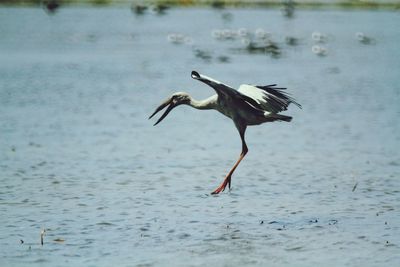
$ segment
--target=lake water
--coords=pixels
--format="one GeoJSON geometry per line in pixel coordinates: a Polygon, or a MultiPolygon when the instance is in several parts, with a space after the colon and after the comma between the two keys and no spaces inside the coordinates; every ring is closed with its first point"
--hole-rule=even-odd
{"type": "Polygon", "coordinates": [[[400,13],[391,11],[299,10],[292,19],[284,17],[279,9],[169,9],[165,15],[133,15],[129,8],[63,8],[51,16],[38,8],[3,8],[0,14],[0,266],[369,266],[398,266],[400,262],[400,24],[400,13]],[[147,118],[164,99],[175,91],[186,91],[198,100],[214,94],[213,90],[189,77],[193,69],[234,86],[246,83],[261,85],[275,83],[286,88],[303,106],[302,111],[293,105],[284,113],[294,118],[291,123],[271,123],[248,128],[246,138],[250,151],[233,176],[231,191],[215,196],[209,194],[220,183],[239,155],[241,149],[240,138],[232,122],[217,112],[195,110],[185,106],[177,108],[156,128],[147,118]],[[218,33],[225,29],[237,31],[242,28],[259,35],[266,32],[279,48],[278,53],[245,50],[245,44],[236,35],[218,39],[218,33]],[[355,38],[358,31],[372,38],[362,43],[355,38]],[[42,246],[39,239],[42,229],[46,229],[42,246]]]}

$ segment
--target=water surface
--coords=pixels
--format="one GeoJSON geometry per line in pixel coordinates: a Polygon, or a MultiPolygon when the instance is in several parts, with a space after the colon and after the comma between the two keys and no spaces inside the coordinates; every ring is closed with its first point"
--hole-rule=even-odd
{"type": "Polygon", "coordinates": [[[151,14],[136,16],[124,8],[65,8],[50,16],[40,9],[26,8],[0,8],[0,15],[0,216],[0,266],[202,266],[211,264],[221,266],[393,266],[400,264],[400,176],[400,90],[399,13],[383,11],[297,11],[292,19],[285,18],[279,10],[253,9],[216,10],[206,9],[172,9],[162,16],[151,14]],[[285,113],[294,117],[292,123],[273,123],[249,128],[246,137],[250,152],[234,174],[231,191],[215,196],[209,194],[221,181],[240,153],[240,139],[232,122],[216,112],[193,110],[189,107],[179,107],[155,128],[147,118],[161,101],[175,91],[185,91],[198,99],[209,97],[213,90],[189,78],[193,69],[234,86],[246,83],[261,85],[275,83],[289,88],[289,92],[304,106],[302,110],[292,107],[285,113]],[[253,33],[260,28],[270,33],[270,37],[280,48],[277,56],[268,53],[248,53],[240,39],[219,40],[212,37],[213,30],[245,28],[253,33]],[[371,44],[360,43],[354,35],[360,31],[374,40],[371,44]],[[315,30],[327,36],[322,43],[311,38],[315,30]],[[328,52],[320,57],[311,51],[315,44],[328,52]],[[183,36],[184,42],[177,44],[170,42],[174,35],[183,36]],[[40,246],[40,232],[45,228],[44,245],[40,246]],[[295,44],[285,43],[287,37],[297,38],[295,44]]]}

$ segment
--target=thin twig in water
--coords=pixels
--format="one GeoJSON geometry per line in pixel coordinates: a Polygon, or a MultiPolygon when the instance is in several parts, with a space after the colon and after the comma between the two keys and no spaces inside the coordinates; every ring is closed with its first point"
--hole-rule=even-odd
{"type": "Polygon", "coordinates": [[[352,172],[352,176],[353,180],[355,183],[352,189],[352,191],[353,193],[356,189],[358,184],[358,180],[357,182],[356,179],[354,172],[352,172]]]}
{"type": "Polygon", "coordinates": [[[41,240],[41,244],[43,247],[44,241],[44,235],[46,231],[44,228],[41,232],[40,236],[41,240]]]}
{"type": "Polygon", "coordinates": [[[358,183],[359,182],[356,182],[353,187],[352,192],[354,192],[356,190],[358,183]]]}

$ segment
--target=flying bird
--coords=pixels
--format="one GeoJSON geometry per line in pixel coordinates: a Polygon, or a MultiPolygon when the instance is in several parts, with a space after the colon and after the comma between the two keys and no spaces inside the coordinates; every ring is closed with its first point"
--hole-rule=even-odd
{"type": "Polygon", "coordinates": [[[287,110],[288,106],[292,103],[301,108],[301,105],[297,102],[288,94],[283,91],[287,88],[278,87],[274,84],[263,86],[256,86],[244,84],[240,86],[238,91],[229,86],[192,70],[191,76],[193,79],[198,80],[208,85],[214,89],[216,94],[206,99],[198,101],[194,99],[188,94],[184,92],[176,92],[161,104],[149,118],[150,119],[160,111],[167,107],[166,111],[156,122],[154,126],[161,122],[169,113],[172,109],[180,105],[184,104],[200,110],[206,110],[213,109],[232,119],[239,133],[242,144],[242,150],[239,158],[227,175],[223,181],[211,194],[218,194],[225,190],[226,186],[231,187],[231,179],[233,173],[247,153],[248,149],[245,140],[245,133],[247,126],[258,125],[266,122],[281,121],[291,122],[292,117],[286,115],[278,114],[279,112],[287,110]]]}

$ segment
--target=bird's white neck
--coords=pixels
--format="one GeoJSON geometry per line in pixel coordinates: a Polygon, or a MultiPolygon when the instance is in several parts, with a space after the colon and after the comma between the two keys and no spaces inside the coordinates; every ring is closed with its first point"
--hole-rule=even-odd
{"type": "Polygon", "coordinates": [[[203,100],[196,100],[191,97],[188,105],[189,105],[194,108],[202,110],[212,109],[216,109],[216,103],[217,99],[216,95],[203,100]]]}

